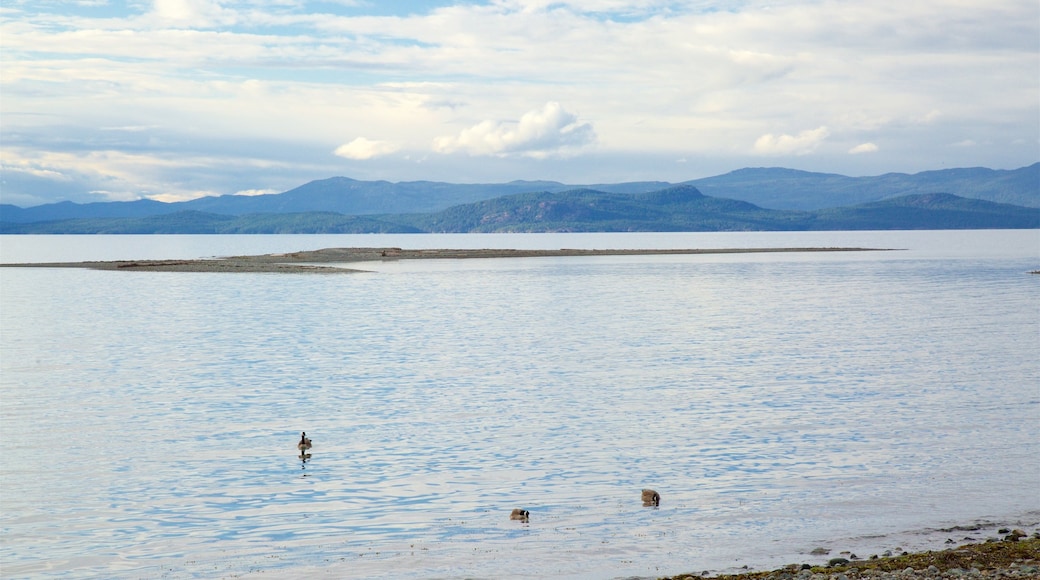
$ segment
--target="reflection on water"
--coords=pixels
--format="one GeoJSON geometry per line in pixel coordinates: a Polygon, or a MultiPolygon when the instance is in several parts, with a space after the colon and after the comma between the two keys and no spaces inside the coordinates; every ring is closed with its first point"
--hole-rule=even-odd
{"type": "Polygon", "coordinates": [[[0,433],[4,442],[0,553],[5,577],[218,577],[260,573],[276,577],[525,577],[602,578],[661,575],[812,560],[809,550],[821,546],[870,553],[936,539],[914,531],[991,519],[1032,517],[1040,474],[1020,466],[1035,464],[1040,399],[1035,388],[1039,342],[1035,258],[996,259],[990,247],[980,257],[912,259],[865,255],[611,258],[446,262],[337,277],[123,273],[65,270],[4,270],[0,279],[0,433]],[[318,447],[300,450],[301,425],[318,436],[318,447]],[[660,493],[660,506],[644,507],[639,494],[648,487],[660,493]],[[125,449],[130,436],[134,453],[112,460],[111,449],[125,449]],[[527,523],[510,519],[513,508],[529,511],[527,523]],[[31,432],[34,446],[16,444],[31,432]]]}

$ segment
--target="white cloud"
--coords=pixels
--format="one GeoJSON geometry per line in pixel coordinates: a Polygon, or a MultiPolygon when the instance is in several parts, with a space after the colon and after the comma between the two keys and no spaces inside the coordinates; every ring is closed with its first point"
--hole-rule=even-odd
{"type": "Polygon", "coordinates": [[[72,181],[69,176],[59,171],[49,168],[34,166],[24,160],[19,159],[14,161],[8,161],[0,162],[0,174],[11,172],[23,173],[33,177],[57,181],[72,181]]]}
{"type": "Polygon", "coordinates": [[[186,163],[161,159],[151,156],[107,150],[82,153],[22,151],[16,148],[4,148],[4,169],[13,169],[52,181],[59,181],[101,184],[105,186],[95,188],[90,191],[113,201],[135,200],[140,197],[134,190],[136,185],[146,184],[149,188],[159,185],[151,182],[150,176],[156,169],[171,168],[184,168],[186,163]]]}
{"type": "Polygon", "coordinates": [[[232,24],[237,18],[235,13],[222,7],[218,1],[210,0],[154,0],[152,17],[160,23],[188,27],[207,27],[217,24],[232,24]]]}
{"type": "Polygon", "coordinates": [[[763,135],[757,139],[754,145],[754,152],[770,155],[803,155],[813,152],[831,133],[825,125],[815,129],[802,131],[794,136],[786,134],[781,135],[767,134],[763,135]]]}
{"type": "Polygon", "coordinates": [[[523,11],[527,13],[544,10],[555,10],[566,9],[574,12],[591,13],[613,13],[623,15],[647,15],[664,11],[676,3],[673,0],[529,0],[495,0],[494,4],[513,10],[523,11]]]}
{"type": "Polygon", "coordinates": [[[914,117],[912,121],[919,124],[929,124],[934,122],[941,117],[942,117],[942,113],[938,110],[932,109],[928,113],[914,117]]]}
{"type": "Polygon", "coordinates": [[[879,149],[877,145],[871,142],[867,142],[858,145],[850,149],[848,153],[852,154],[876,153],[879,149]]]}
{"type": "MultiPolygon", "coordinates": [[[[246,157],[224,156],[214,153],[182,153],[174,157],[147,153],[130,153],[114,150],[99,150],[84,152],[41,152],[6,146],[0,152],[0,173],[8,183],[0,193],[5,204],[9,199],[32,205],[48,202],[29,193],[37,192],[41,195],[80,202],[101,201],[131,201],[146,197],[160,201],[182,201],[209,195],[220,195],[233,191],[240,195],[253,195],[276,192],[271,189],[244,189],[241,185],[259,181],[264,186],[272,182],[252,177],[264,173],[271,175],[279,172],[278,162],[246,157]],[[26,187],[13,186],[20,183],[26,187]]],[[[301,180],[294,178],[286,182],[286,189],[301,184],[301,180]]]]}
{"type": "Polygon", "coordinates": [[[391,142],[378,140],[370,140],[364,137],[358,137],[348,143],[341,145],[335,149],[334,154],[340,157],[353,160],[365,160],[393,153],[397,151],[399,147],[391,142]]]}
{"type": "Polygon", "coordinates": [[[447,136],[435,138],[433,147],[435,151],[442,153],[465,151],[473,155],[489,155],[504,156],[516,154],[538,158],[542,158],[574,150],[593,143],[596,138],[592,125],[587,122],[580,122],[577,116],[568,112],[557,102],[548,102],[542,108],[528,111],[517,122],[499,122],[487,120],[463,130],[456,136],[447,136]]]}

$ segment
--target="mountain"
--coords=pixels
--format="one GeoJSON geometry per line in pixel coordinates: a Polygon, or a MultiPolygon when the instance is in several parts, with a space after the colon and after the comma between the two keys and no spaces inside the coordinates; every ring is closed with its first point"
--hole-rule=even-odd
{"type": "Polygon", "coordinates": [[[850,230],[1040,228],[1040,209],[970,199],[948,194],[923,194],[906,196],[844,208],[832,208],[814,211],[771,210],[743,201],[706,196],[690,184],[642,194],[615,194],[585,189],[556,193],[520,194],[458,206],[434,214],[404,216],[399,220],[426,232],[522,232],[727,231],[850,230]]]}
{"type": "Polygon", "coordinates": [[[830,208],[813,211],[771,210],[743,201],[706,196],[689,184],[643,193],[616,193],[587,189],[517,194],[462,204],[437,212],[359,216],[331,212],[267,213],[236,216],[191,210],[156,216],[125,218],[87,218],[28,223],[0,222],[0,233],[80,234],[165,233],[262,234],[285,233],[442,233],[515,232],[740,231],[938,229],[1040,228],[1040,209],[969,199],[949,194],[918,194],[843,208],[830,208]]]}
{"type": "Polygon", "coordinates": [[[1029,207],[1040,207],[1040,162],[1029,166],[1013,170],[994,170],[986,168],[969,168],[929,171],[913,174],[891,173],[873,177],[851,177],[778,168],[746,168],[718,176],[685,182],[697,187],[707,195],[745,200],[760,206],[776,209],[808,210],[855,205],[906,195],[945,192],[963,197],[1029,207]]]}
{"type": "Polygon", "coordinates": [[[454,207],[439,213],[408,217],[408,223],[428,232],[533,232],[558,231],[582,232],[601,231],[731,231],[765,229],[786,229],[787,213],[763,209],[746,202],[704,196],[694,186],[682,185],[644,194],[623,194],[581,189],[558,193],[544,192],[502,197],[454,207]]]}
{"type": "MultiPolygon", "coordinates": [[[[0,221],[23,223],[78,218],[102,218],[143,217],[191,211],[229,215],[233,216],[266,213],[332,212],[350,215],[366,215],[396,213],[421,213],[439,211],[455,205],[512,194],[535,191],[564,191],[575,187],[552,181],[516,181],[499,184],[459,184],[425,181],[391,183],[387,181],[360,181],[341,176],[313,181],[283,193],[251,196],[229,195],[200,198],[184,202],[163,203],[147,200],[128,202],[100,202],[85,204],[66,202],[24,208],[0,203],[0,221]]],[[[671,185],[666,182],[633,182],[590,186],[604,191],[632,193],[650,191],[671,185]]]]}
{"type": "MultiPolygon", "coordinates": [[[[656,181],[576,186],[550,181],[516,181],[498,184],[459,184],[425,181],[403,182],[361,181],[343,177],[335,177],[310,182],[283,193],[252,196],[226,195],[173,203],[164,203],[148,200],[78,204],[66,202],[23,208],[11,205],[0,205],[0,221],[22,223],[78,218],[117,218],[143,217],[191,211],[237,216],[266,213],[332,212],[356,216],[438,212],[455,206],[512,195],[538,192],[555,193],[585,189],[607,193],[638,194],[662,190],[674,184],[656,181]]],[[[943,192],[965,197],[1029,207],[1040,207],[1040,163],[1014,170],[994,170],[982,168],[931,171],[911,175],[893,173],[875,177],[851,177],[778,168],[747,168],[719,176],[685,182],[711,197],[741,200],[766,208],[785,210],[810,210],[857,205],[910,194],[943,192]]]]}
{"type": "MultiPolygon", "coordinates": [[[[311,182],[283,193],[245,197],[233,196],[208,197],[169,205],[178,206],[178,210],[186,209],[233,215],[256,213],[279,213],[325,211],[356,215],[437,211],[458,204],[532,190],[528,182],[514,182],[503,184],[458,184],[424,181],[392,183],[387,181],[360,181],[344,177],[335,177],[311,182]]],[[[552,184],[554,188],[563,184],[552,184]]]]}
{"type": "Polygon", "coordinates": [[[0,222],[0,234],[290,234],[369,233],[423,233],[410,226],[386,222],[365,216],[351,216],[329,212],[316,212],[281,214],[252,214],[244,216],[234,216],[190,210],[140,218],[86,218],[26,223],[0,222]]]}
{"type": "Polygon", "coordinates": [[[1040,209],[1017,206],[961,197],[948,193],[909,195],[845,208],[831,208],[814,212],[814,222],[811,228],[816,230],[915,229],[987,229],[996,228],[1013,229],[1040,228],[1040,209]]]}
{"type": "Polygon", "coordinates": [[[170,212],[170,204],[145,199],[129,202],[99,202],[80,204],[66,201],[27,208],[22,208],[8,204],[0,204],[0,220],[14,222],[24,222],[80,218],[111,217],[142,217],[170,212]]]}

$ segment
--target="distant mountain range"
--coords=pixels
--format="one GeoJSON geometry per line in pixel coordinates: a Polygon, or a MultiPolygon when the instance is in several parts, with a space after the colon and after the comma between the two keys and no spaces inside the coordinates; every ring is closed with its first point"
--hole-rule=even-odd
{"type": "Polygon", "coordinates": [[[844,208],[830,208],[813,211],[765,209],[744,201],[704,196],[692,185],[680,185],[652,192],[631,194],[582,189],[556,193],[518,194],[454,206],[439,212],[405,214],[349,215],[334,212],[266,213],[236,216],[191,210],[137,218],[80,218],[27,223],[0,222],[0,234],[267,234],[290,233],[448,233],[501,232],[757,231],[835,230],[1040,228],[1040,208],[1029,208],[943,194],[918,194],[844,208]]]}
{"type": "Polygon", "coordinates": [[[162,203],[149,200],[82,204],[67,202],[24,208],[0,204],[0,233],[372,233],[411,232],[688,231],[1040,228],[1040,167],[1039,163],[1015,170],[959,169],[857,178],[784,169],[742,169],[724,175],[677,184],[662,182],[639,182],[577,186],[548,182],[517,181],[501,184],[455,184],[436,182],[368,182],[339,177],[315,181],[277,195],[207,197],[180,203],[162,203]]]}

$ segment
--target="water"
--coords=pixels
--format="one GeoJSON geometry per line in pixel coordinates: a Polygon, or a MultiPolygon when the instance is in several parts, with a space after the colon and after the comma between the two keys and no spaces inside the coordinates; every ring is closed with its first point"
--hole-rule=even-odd
{"type": "Polygon", "coordinates": [[[5,451],[0,462],[0,564],[4,577],[219,578],[263,573],[265,577],[575,578],[601,579],[826,561],[807,553],[817,546],[864,551],[939,545],[949,535],[934,529],[981,520],[1035,525],[1040,518],[1040,363],[1040,276],[1040,231],[455,236],[40,236],[0,238],[3,262],[133,258],[183,258],[351,246],[452,247],[684,247],[857,246],[906,248],[896,252],[454,260],[363,264],[370,273],[341,275],[131,273],[54,269],[0,269],[0,432],[5,451]],[[315,441],[311,459],[302,462],[294,445],[302,429],[315,441]],[[640,507],[641,488],[654,487],[663,497],[660,509],[640,507]],[[530,524],[508,520],[514,506],[531,510],[530,524]]]}

